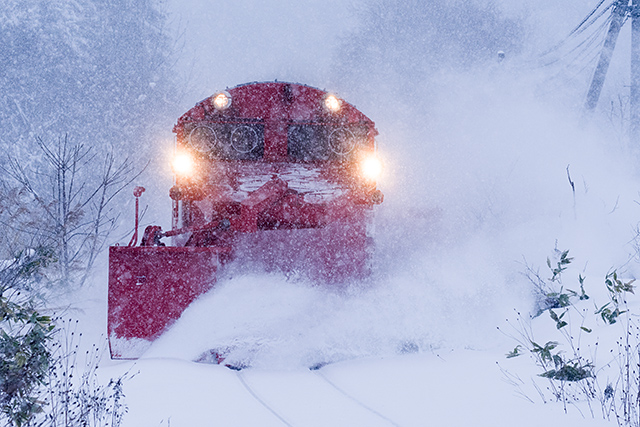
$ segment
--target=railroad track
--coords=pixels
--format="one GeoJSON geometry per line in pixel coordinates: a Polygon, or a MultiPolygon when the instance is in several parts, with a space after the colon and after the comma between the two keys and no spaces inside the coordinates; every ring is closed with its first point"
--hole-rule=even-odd
{"type": "Polygon", "coordinates": [[[347,427],[361,426],[374,427],[400,427],[397,423],[375,410],[341,388],[319,371],[267,372],[244,370],[237,373],[238,379],[250,395],[286,426],[291,427],[322,427],[329,426],[338,427],[342,426],[347,427]]]}

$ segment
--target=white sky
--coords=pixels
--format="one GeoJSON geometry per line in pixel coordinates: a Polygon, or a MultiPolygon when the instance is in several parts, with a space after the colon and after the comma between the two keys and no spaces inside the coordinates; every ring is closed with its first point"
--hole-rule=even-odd
{"type": "Polygon", "coordinates": [[[186,109],[217,90],[246,82],[268,80],[294,81],[321,87],[326,82],[333,51],[339,40],[355,23],[351,9],[354,2],[339,0],[274,0],[270,1],[242,0],[224,0],[218,1],[196,0],[182,1],[170,0],[168,6],[174,28],[184,31],[184,47],[180,56],[179,71],[188,78],[189,88],[182,101],[186,109]]]}

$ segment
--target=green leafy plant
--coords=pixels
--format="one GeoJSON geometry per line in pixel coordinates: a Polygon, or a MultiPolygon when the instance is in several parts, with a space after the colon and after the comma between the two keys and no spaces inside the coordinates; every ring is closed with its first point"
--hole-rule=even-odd
{"type": "Polygon", "coordinates": [[[0,291],[0,410],[10,425],[20,427],[28,424],[35,415],[43,411],[43,403],[39,398],[39,389],[45,384],[50,365],[50,356],[49,345],[52,338],[54,326],[50,317],[39,313],[31,300],[22,297],[16,288],[23,285],[43,266],[49,262],[48,251],[38,251],[28,256],[21,254],[2,271],[4,282],[0,291]]]}
{"type": "Polygon", "coordinates": [[[599,308],[595,313],[595,314],[600,316],[603,321],[610,325],[615,324],[620,316],[625,313],[627,313],[627,310],[621,310],[620,305],[624,303],[624,293],[634,293],[634,285],[635,279],[625,282],[622,281],[618,276],[617,271],[609,272],[605,278],[605,284],[610,296],[610,301],[599,308]]]}
{"type": "Polygon", "coordinates": [[[626,313],[626,310],[621,311],[617,306],[613,310],[609,307],[611,303],[607,303],[599,308],[595,313],[596,315],[600,315],[603,321],[611,325],[617,322],[618,317],[622,314],[626,313]]]}
{"type": "Polygon", "coordinates": [[[556,266],[552,266],[551,258],[547,258],[547,265],[551,270],[552,274],[551,281],[559,281],[562,273],[566,270],[568,265],[572,262],[573,258],[568,257],[569,249],[560,253],[559,259],[555,262],[556,266]]]}
{"type": "Polygon", "coordinates": [[[96,373],[104,349],[95,345],[92,351],[86,353],[84,366],[78,359],[78,336],[71,321],[62,321],[41,313],[40,304],[31,295],[33,281],[42,279],[41,273],[54,259],[50,250],[40,249],[20,252],[13,260],[0,269],[0,424],[9,427],[45,426],[84,427],[118,427],[126,411],[122,386],[125,376],[111,380],[106,386],[98,381],[96,373]]]}
{"type": "Polygon", "coordinates": [[[506,357],[509,358],[513,358],[522,355],[521,349],[524,347],[521,345],[517,345],[514,349],[506,354],[506,357]]]}
{"type": "Polygon", "coordinates": [[[541,346],[535,342],[531,341],[532,349],[531,347],[531,352],[538,355],[542,362],[544,363],[548,362],[552,362],[554,358],[552,351],[558,346],[558,342],[551,341],[547,342],[544,346],[541,346]]]}
{"type": "Polygon", "coordinates": [[[552,309],[548,309],[549,313],[552,320],[556,321],[556,327],[557,329],[561,329],[568,325],[569,324],[565,321],[561,319],[567,314],[568,310],[565,310],[559,317],[552,309]]]}
{"type": "Polygon", "coordinates": [[[640,326],[626,299],[635,292],[634,279],[624,279],[616,269],[605,274],[603,282],[608,300],[602,305],[590,304],[592,299],[585,290],[586,278],[578,273],[578,292],[563,286],[562,279],[571,266],[573,258],[569,257],[569,251],[555,251],[554,256],[547,259],[547,265],[552,275],[545,279],[532,268],[527,266],[527,275],[537,292],[538,301],[535,313],[529,320],[518,313],[518,325],[513,327],[518,333],[514,337],[520,344],[505,356],[511,358],[528,353],[542,372],[537,375],[550,381],[545,389],[536,385],[536,390],[546,402],[546,392],[551,392],[554,398],[563,403],[566,411],[569,405],[584,401],[592,416],[596,415],[594,403],[599,402],[603,418],[616,420],[621,427],[640,427],[640,408],[637,403],[640,392],[640,326]],[[546,341],[535,340],[533,322],[540,325],[550,318],[555,328],[544,327],[546,341]],[[604,343],[610,343],[612,347],[603,347],[600,341],[603,336],[595,333],[592,324],[600,323],[599,330],[604,332],[604,343]],[[606,358],[597,358],[597,353],[606,349],[606,358]],[[619,337],[612,341],[610,335],[620,333],[619,337]],[[548,312],[548,317],[539,315],[548,312]]]}
{"type": "Polygon", "coordinates": [[[608,274],[605,279],[605,284],[610,294],[612,301],[617,305],[622,302],[621,297],[625,292],[634,293],[634,288],[633,283],[635,282],[635,278],[627,282],[624,282],[619,278],[616,269],[614,271],[608,274]]]}
{"type": "Polygon", "coordinates": [[[580,292],[577,292],[571,289],[565,289],[561,282],[562,274],[569,266],[572,262],[573,258],[569,256],[569,250],[562,251],[555,249],[553,258],[547,258],[547,263],[552,275],[550,279],[545,279],[536,271],[527,266],[527,276],[534,285],[539,297],[538,302],[539,306],[536,312],[535,318],[550,309],[566,308],[572,306],[572,298],[577,298],[580,300],[587,300],[591,297],[585,292],[584,285],[585,278],[581,275],[579,275],[580,292]]]}
{"type": "Polygon", "coordinates": [[[590,378],[593,376],[591,368],[594,367],[590,364],[584,366],[580,366],[579,362],[574,361],[564,362],[561,357],[558,363],[559,367],[547,371],[539,375],[543,377],[560,381],[564,381],[575,382],[590,378]]]}

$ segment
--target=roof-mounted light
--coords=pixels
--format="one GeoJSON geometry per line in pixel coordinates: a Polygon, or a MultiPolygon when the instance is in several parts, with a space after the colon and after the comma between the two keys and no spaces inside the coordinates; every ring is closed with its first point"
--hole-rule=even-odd
{"type": "Polygon", "coordinates": [[[232,102],[232,98],[230,94],[226,91],[222,91],[212,96],[211,101],[214,107],[219,111],[223,111],[229,108],[232,102]]]}
{"type": "Polygon", "coordinates": [[[328,111],[332,113],[336,113],[337,112],[341,109],[342,103],[342,102],[339,98],[332,94],[327,94],[324,98],[323,102],[324,108],[328,111]]]}

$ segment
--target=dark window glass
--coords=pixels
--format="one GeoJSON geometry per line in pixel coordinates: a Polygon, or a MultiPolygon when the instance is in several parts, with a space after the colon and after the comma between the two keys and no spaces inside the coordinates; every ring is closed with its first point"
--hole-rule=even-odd
{"type": "Polygon", "coordinates": [[[253,160],[261,158],[264,152],[264,130],[263,125],[255,124],[201,124],[196,126],[189,134],[189,143],[195,149],[211,157],[216,158],[230,160],[253,160]]]}
{"type": "Polygon", "coordinates": [[[331,152],[339,156],[345,156],[352,152],[355,147],[357,142],[355,136],[351,130],[346,128],[338,128],[331,130],[328,139],[328,146],[331,152]]]}
{"type": "Polygon", "coordinates": [[[290,125],[288,131],[288,156],[296,160],[307,161],[330,160],[336,160],[344,158],[354,151],[360,140],[364,140],[366,133],[366,129],[357,127],[324,126],[322,125],[308,125],[290,125]]]}
{"type": "Polygon", "coordinates": [[[207,126],[201,125],[194,128],[190,133],[189,138],[189,142],[192,147],[198,151],[203,152],[208,152],[211,148],[213,143],[216,139],[216,136],[214,130],[207,126]]]}
{"type": "Polygon", "coordinates": [[[294,159],[305,161],[328,160],[330,156],[327,144],[326,133],[323,126],[303,125],[291,125],[288,130],[288,144],[287,146],[288,156],[294,159]]]}

